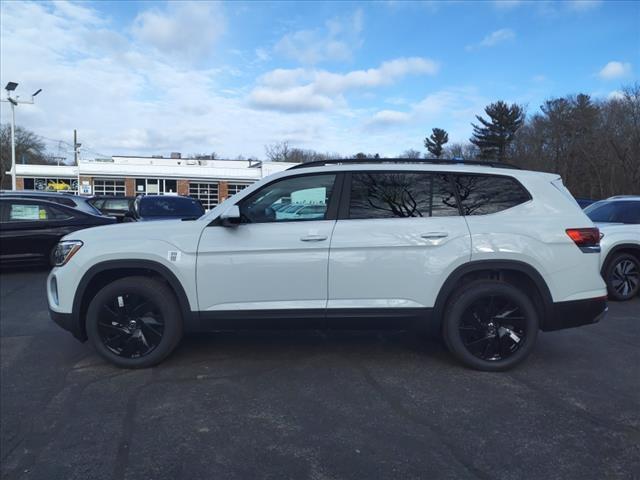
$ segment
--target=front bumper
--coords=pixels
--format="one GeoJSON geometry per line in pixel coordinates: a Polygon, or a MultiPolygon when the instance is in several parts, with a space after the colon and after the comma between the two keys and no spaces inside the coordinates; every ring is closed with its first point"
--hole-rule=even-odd
{"type": "Polygon", "coordinates": [[[597,323],[604,317],[608,309],[606,296],[565,302],[557,302],[552,305],[550,317],[546,318],[541,329],[544,331],[551,331],[575,327],[597,323]]]}
{"type": "Polygon", "coordinates": [[[81,341],[86,341],[86,334],[82,331],[79,320],[71,313],[64,313],[56,312],[49,308],[49,313],[52,320],[58,325],[62,328],[72,333],[74,337],[81,341]]]}

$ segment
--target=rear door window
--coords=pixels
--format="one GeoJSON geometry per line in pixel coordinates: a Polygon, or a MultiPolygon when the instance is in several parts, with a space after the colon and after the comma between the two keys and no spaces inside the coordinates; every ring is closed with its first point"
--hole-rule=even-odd
{"type": "Polygon", "coordinates": [[[353,172],[351,176],[351,195],[349,205],[349,219],[386,218],[425,217],[455,216],[459,214],[453,185],[448,175],[428,172],[353,172]]]}
{"type": "Polygon", "coordinates": [[[480,175],[466,174],[455,176],[455,182],[459,195],[463,215],[482,215],[500,212],[531,200],[531,196],[515,178],[495,175],[480,175]]]}
{"type": "Polygon", "coordinates": [[[21,202],[18,201],[12,202],[7,205],[7,221],[12,222],[37,222],[57,220],[64,220],[72,218],[72,215],[61,209],[59,209],[49,205],[42,205],[34,203],[21,202]]]}

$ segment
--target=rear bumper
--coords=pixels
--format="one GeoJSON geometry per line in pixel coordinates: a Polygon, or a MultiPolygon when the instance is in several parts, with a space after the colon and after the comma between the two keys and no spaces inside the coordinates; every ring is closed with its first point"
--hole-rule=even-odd
{"type": "Polygon", "coordinates": [[[80,327],[79,321],[75,318],[73,314],[69,313],[60,313],[49,309],[49,313],[52,320],[63,329],[68,331],[73,334],[74,337],[81,341],[86,341],[86,336],[80,327]]]}
{"type": "Polygon", "coordinates": [[[564,302],[553,303],[550,317],[546,319],[542,327],[542,331],[551,331],[581,326],[599,322],[605,315],[608,309],[607,304],[606,297],[598,297],[593,298],[564,302]]]}

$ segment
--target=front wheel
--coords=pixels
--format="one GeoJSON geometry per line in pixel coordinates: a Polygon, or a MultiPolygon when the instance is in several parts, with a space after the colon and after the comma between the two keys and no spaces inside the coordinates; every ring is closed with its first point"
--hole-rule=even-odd
{"type": "Polygon", "coordinates": [[[87,313],[86,326],[88,338],[100,355],[113,364],[125,368],[143,368],[155,365],[167,357],[176,347],[182,336],[182,318],[173,292],[161,281],[147,277],[127,277],[113,282],[102,288],[90,303],[87,313]]]}
{"type": "Polygon", "coordinates": [[[630,300],[636,296],[640,290],[640,261],[635,256],[625,253],[617,254],[617,255],[609,261],[605,269],[604,274],[609,296],[612,300],[625,301],[630,300]]]}
{"type": "Polygon", "coordinates": [[[450,351],[464,364],[474,369],[486,371],[500,371],[509,369],[523,361],[531,352],[536,341],[539,325],[538,315],[530,298],[519,289],[508,283],[492,280],[479,280],[466,285],[454,293],[446,309],[443,324],[443,337],[450,351]]]}

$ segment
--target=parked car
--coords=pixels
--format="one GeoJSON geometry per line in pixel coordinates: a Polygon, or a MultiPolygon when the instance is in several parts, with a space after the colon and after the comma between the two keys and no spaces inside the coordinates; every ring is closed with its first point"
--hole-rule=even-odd
{"type": "Polygon", "coordinates": [[[10,191],[4,190],[0,192],[0,197],[6,196],[38,199],[56,203],[77,209],[92,215],[102,215],[101,211],[92,205],[91,201],[91,197],[85,197],[68,193],[41,191],[20,190],[16,191],[10,191]]]}
{"type": "Polygon", "coordinates": [[[49,263],[52,251],[62,237],[72,232],[90,227],[111,224],[116,222],[115,218],[98,215],[94,215],[65,205],[44,200],[28,198],[24,196],[13,197],[3,194],[0,198],[0,261],[3,265],[22,263],[49,263]]]}
{"type": "Polygon", "coordinates": [[[289,207],[282,210],[276,210],[276,218],[279,220],[305,219],[316,218],[323,218],[326,210],[326,205],[293,204],[289,207]]]}
{"type": "Polygon", "coordinates": [[[606,282],[610,299],[622,301],[633,299],[640,291],[640,196],[618,196],[597,202],[586,208],[585,213],[601,230],[601,273],[606,282]]]}
{"type": "Polygon", "coordinates": [[[149,221],[173,219],[195,219],[200,217],[205,214],[205,210],[199,200],[189,197],[170,195],[139,195],[134,201],[131,209],[124,215],[123,222],[145,221],[149,221]]]}
{"type": "Polygon", "coordinates": [[[341,162],[311,162],[274,174],[236,194],[195,221],[149,222],[88,230],[65,236],[58,249],[75,253],[71,256],[62,254],[47,281],[49,307],[53,320],[83,341],[88,339],[102,357],[120,367],[139,368],[158,364],[174,350],[185,332],[272,327],[425,329],[440,333],[452,354],[468,367],[490,371],[506,370],[522,362],[532,351],[539,330],[550,331],[595,323],[606,313],[606,286],[599,272],[599,231],[578,206],[558,175],[520,170],[496,163],[392,160],[378,160],[374,163],[345,160],[341,162]],[[323,217],[279,220],[273,208],[287,198],[299,203],[323,201],[323,217]]]}
{"type": "Polygon", "coordinates": [[[103,214],[106,215],[115,217],[118,221],[122,221],[126,213],[132,210],[135,197],[119,196],[95,196],[88,201],[103,214]]]}

